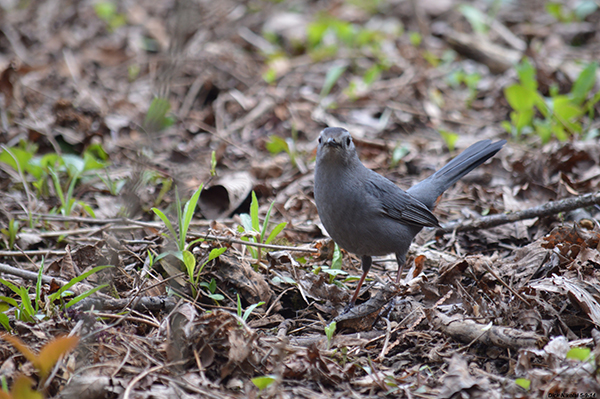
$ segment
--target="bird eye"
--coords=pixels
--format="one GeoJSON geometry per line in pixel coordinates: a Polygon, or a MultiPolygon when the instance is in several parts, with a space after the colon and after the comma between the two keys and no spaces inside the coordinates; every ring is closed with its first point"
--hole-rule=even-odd
{"type": "Polygon", "coordinates": [[[322,138],[323,137],[319,136],[318,141],[319,144],[323,143],[322,142],[322,138]]]}
{"type": "Polygon", "coordinates": [[[346,145],[349,146],[350,146],[351,142],[351,138],[349,137],[347,137],[346,141],[346,145]]]}

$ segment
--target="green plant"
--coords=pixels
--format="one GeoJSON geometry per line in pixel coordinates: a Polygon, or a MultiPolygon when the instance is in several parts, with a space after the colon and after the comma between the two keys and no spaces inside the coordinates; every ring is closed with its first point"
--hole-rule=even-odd
{"type": "Polygon", "coordinates": [[[334,243],[334,251],[331,266],[318,266],[314,268],[313,272],[316,274],[323,272],[329,275],[329,284],[335,284],[341,287],[341,283],[338,282],[334,279],[339,275],[345,275],[349,274],[345,271],[341,270],[342,262],[342,254],[340,249],[338,245],[334,243]]]}
{"type": "Polygon", "coordinates": [[[53,168],[49,168],[49,172],[54,186],[55,191],[60,201],[61,206],[54,209],[60,212],[64,216],[70,216],[74,209],[75,205],[79,205],[91,216],[95,218],[94,210],[86,203],[80,200],[76,200],[73,196],[73,192],[76,184],[81,174],[77,171],[71,178],[68,184],[66,191],[63,191],[58,173],[53,168]]]}
{"type": "Polygon", "coordinates": [[[261,391],[265,390],[267,388],[277,380],[276,376],[272,375],[266,375],[257,377],[251,379],[252,383],[261,391]]]}
{"type": "Polygon", "coordinates": [[[590,120],[594,118],[594,106],[600,99],[600,92],[596,93],[588,99],[595,84],[595,78],[598,62],[589,63],[582,71],[573,85],[570,94],[559,94],[556,87],[550,89],[550,97],[545,97],[539,92],[535,69],[527,59],[516,66],[520,82],[510,86],[504,90],[505,97],[513,110],[510,114],[510,122],[504,121],[501,125],[516,138],[520,138],[522,134],[536,133],[544,143],[548,142],[553,136],[562,141],[566,140],[570,135],[582,132],[583,128],[582,120],[586,114],[590,120]],[[541,119],[537,116],[536,111],[542,115],[541,119]]]}
{"type": "MultiPolygon", "coordinates": [[[[102,266],[97,266],[82,274],[72,279],[66,284],[54,293],[48,296],[49,301],[53,302],[60,299],[62,301],[66,297],[73,295],[69,290],[72,286],[82,281],[93,274],[98,272],[104,269],[114,267],[111,265],[104,265],[102,266]]],[[[65,310],[72,306],[96,292],[108,286],[108,284],[103,284],[90,289],[68,301],[65,305],[65,310]]],[[[38,279],[38,285],[41,284],[41,273],[38,279]]],[[[39,270],[43,270],[42,266],[39,270]]]]}
{"type": "Polygon", "coordinates": [[[242,318],[243,321],[246,321],[250,315],[254,310],[256,308],[265,304],[265,302],[261,301],[255,304],[252,304],[245,309],[242,314],[242,308],[241,299],[238,293],[237,295],[237,313],[238,317],[242,318]]]}
{"type": "Polygon", "coordinates": [[[290,160],[295,167],[296,165],[296,160],[298,156],[298,152],[296,147],[297,135],[297,130],[292,128],[292,137],[284,139],[278,136],[274,135],[270,136],[269,140],[266,144],[267,150],[272,154],[278,154],[282,152],[286,152],[290,158],[290,160]]]}
{"type": "Polygon", "coordinates": [[[38,147],[22,140],[17,147],[10,148],[4,147],[0,155],[0,161],[7,164],[19,172],[26,190],[29,192],[25,172],[34,178],[33,186],[41,196],[49,195],[50,181],[61,203],[62,204],[53,210],[67,216],[71,214],[75,206],[79,205],[89,214],[93,216],[94,212],[87,204],[73,197],[74,188],[78,182],[84,179],[86,173],[106,167],[107,155],[100,145],[90,145],[81,156],[70,154],[61,155],[52,153],[41,156],[35,155],[38,147]],[[61,185],[61,180],[66,181],[65,186],[61,185]]]}
{"type": "Polygon", "coordinates": [[[16,239],[18,234],[19,228],[19,222],[14,219],[10,219],[8,224],[8,228],[0,229],[0,232],[5,236],[8,241],[5,246],[10,250],[13,250],[16,239]]]}
{"type": "Polygon", "coordinates": [[[531,380],[522,378],[519,378],[515,379],[515,384],[519,386],[527,391],[531,390],[530,389],[531,384],[531,380]]]}
{"type": "Polygon", "coordinates": [[[114,30],[123,25],[127,22],[125,14],[119,13],[117,11],[117,7],[115,3],[108,1],[102,1],[94,4],[94,9],[98,17],[102,20],[109,26],[110,30],[114,30]]]}
{"type": "Polygon", "coordinates": [[[161,254],[151,261],[155,262],[168,255],[172,255],[179,259],[184,265],[192,288],[193,297],[197,296],[197,291],[199,284],[199,277],[205,265],[225,252],[227,248],[216,248],[212,249],[207,260],[196,270],[196,260],[190,249],[192,245],[204,240],[201,238],[186,244],[187,233],[203,187],[201,184],[200,186],[182,208],[179,196],[176,191],[177,226],[178,230],[176,231],[168,217],[160,210],[156,208],[151,209],[163,222],[167,228],[168,234],[172,240],[177,244],[177,251],[169,251],[161,254]]]}
{"type": "Polygon", "coordinates": [[[217,302],[225,299],[223,295],[219,294],[216,293],[216,288],[217,288],[215,279],[213,278],[212,277],[210,282],[200,282],[199,285],[204,287],[211,293],[207,295],[207,296],[217,302]]]}
{"type": "MultiPolygon", "coordinates": [[[[185,262],[186,268],[188,275],[191,284],[194,297],[196,296],[200,275],[205,266],[211,261],[217,258],[225,252],[227,248],[224,247],[220,248],[213,248],[210,252],[207,260],[196,270],[196,265],[195,258],[191,261],[185,262]]],[[[224,298],[219,294],[215,294],[216,286],[216,281],[212,287],[209,283],[207,287],[211,292],[208,296],[215,300],[221,300],[224,298]]],[[[191,254],[189,251],[185,251],[183,252],[191,254]]],[[[214,279],[210,282],[213,283],[214,279]]]]}
{"type": "Polygon", "coordinates": [[[450,131],[442,129],[440,129],[439,132],[442,138],[450,151],[454,151],[455,145],[459,137],[459,135],[450,131]]]}
{"type": "Polygon", "coordinates": [[[583,21],[588,16],[594,13],[598,8],[598,4],[592,0],[577,1],[575,8],[567,7],[561,3],[557,2],[546,2],[546,11],[560,22],[565,23],[569,23],[577,21],[583,21]]]}
{"type": "Polygon", "coordinates": [[[173,116],[167,116],[171,108],[169,101],[165,98],[155,97],[152,102],[148,110],[145,118],[143,124],[144,129],[149,132],[156,132],[171,126],[176,122],[173,116]]]}
{"type": "Polygon", "coordinates": [[[472,102],[476,97],[478,92],[477,89],[478,84],[481,79],[481,75],[475,72],[473,73],[468,73],[461,69],[453,72],[449,74],[446,80],[451,87],[455,89],[459,88],[463,84],[468,88],[469,94],[467,100],[467,106],[471,107],[470,106],[472,102]]]}
{"type": "MultiPolygon", "coordinates": [[[[263,244],[270,244],[285,227],[288,223],[282,222],[276,225],[267,236],[267,231],[274,202],[270,206],[265,216],[264,222],[261,227],[258,212],[258,201],[255,192],[252,190],[252,198],[250,206],[250,214],[240,214],[242,225],[238,227],[238,232],[245,234],[240,238],[244,241],[263,244]]],[[[262,258],[262,252],[261,248],[255,248],[251,246],[247,246],[253,258],[259,263],[262,258]]]]}
{"type": "Polygon", "coordinates": [[[337,324],[334,320],[324,328],[325,333],[327,338],[327,347],[328,351],[330,349],[334,333],[335,333],[337,324]]]}

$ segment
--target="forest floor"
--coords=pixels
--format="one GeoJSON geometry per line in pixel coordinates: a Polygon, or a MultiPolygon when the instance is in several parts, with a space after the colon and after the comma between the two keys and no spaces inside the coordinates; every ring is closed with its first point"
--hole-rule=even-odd
{"type": "Polygon", "coordinates": [[[266,1],[201,0],[131,1],[3,1],[0,46],[0,329],[0,372],[7,397],[116,398],[431,398],[600,397],[600,130],[599,106],[600,10],[594,1],[322,0],[266,1]],[[402,281],[394,284],[397,265],[393,257],[376,258],[356,307],[345,309],[361,271],[359,258],[334,246],[320,222],[313,195],[314,162],[319,132],[327,126],[341,126],[351,131],[362,163],[406,189],[430,175],[474,142],[485,139],[509,141],[498,154],[447,190],[434,212],[443,228],[425,228],[413,241],[402,281]]]}

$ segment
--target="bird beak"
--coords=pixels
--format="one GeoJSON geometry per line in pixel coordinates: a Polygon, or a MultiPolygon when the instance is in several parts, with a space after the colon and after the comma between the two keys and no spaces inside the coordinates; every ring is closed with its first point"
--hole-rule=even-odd
{"type": "Polygon", "coordinates": [[[329,137],[325,142],[326,145],[334,147],[341,147],[341,144],[334,139],[335,138],[329,137]]]}

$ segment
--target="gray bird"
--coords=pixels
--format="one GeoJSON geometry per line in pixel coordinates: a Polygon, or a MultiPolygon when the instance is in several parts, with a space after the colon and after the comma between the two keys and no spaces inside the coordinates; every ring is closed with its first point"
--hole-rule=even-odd
{"type": "Polygon", "coordinates": [[[322,223],[333,240],[342,248],[361,257],[363,273],[350,302],[350,306],[354,305],[372,262],[372,256],[381,256],[394,253],[398,264],[398,274],[396,279],[398,283],[406,258],[406,254],[413,239],[423,227],[439,227],[439,222],[432,212],[440,196],[454,183],[498,152],[507,141],[503,140],[492,143],[489,139],[480,141],[472,145],[435,173],[406,191],[401,189],[388,179],[365,167],[359,159],[350,133],[342,127],[325,128],[320,134],[316,162],[314,195],[318,212],[322,223]]]}

